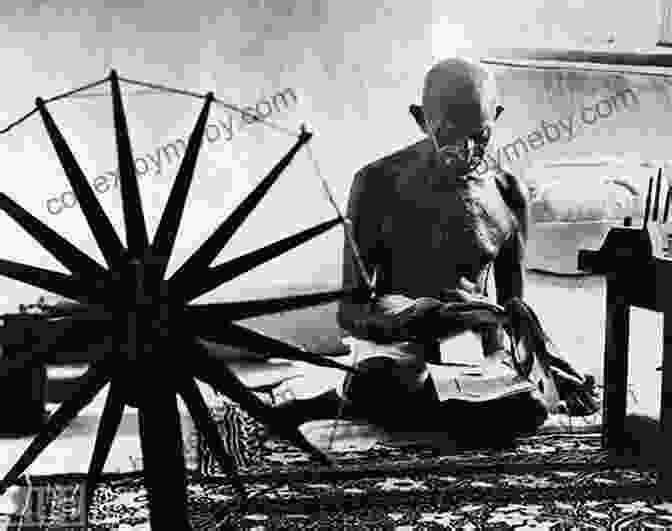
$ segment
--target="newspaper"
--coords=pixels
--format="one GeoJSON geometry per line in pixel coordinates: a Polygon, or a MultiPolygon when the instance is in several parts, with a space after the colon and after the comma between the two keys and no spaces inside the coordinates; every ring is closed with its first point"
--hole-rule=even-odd
{"type": "Polygon", "coordinates": [[[441,346],[443,365],[431,365],[430,370],[441,401],[455,399],[473,402],[482,402],[531,391],[536,388],[533,382],[519,375],[513,367],[511,355],[503,351],[492,357],[484,358],[480,338],[477,334],[467,333],[459,337],[459,342],[455,339],[443,342],[441,346]]]}
{"type": "Polygon", "coordinates": [[[531,381],[512,372],[499,374],[474,368],[456,372],[454,367],[439,366],[431,369],[440,401],[454,399],[475,402],[484,402],[535,390],[535,386],[531,381]],[[448,374],[452,368],[452,374],[448,374]]]}

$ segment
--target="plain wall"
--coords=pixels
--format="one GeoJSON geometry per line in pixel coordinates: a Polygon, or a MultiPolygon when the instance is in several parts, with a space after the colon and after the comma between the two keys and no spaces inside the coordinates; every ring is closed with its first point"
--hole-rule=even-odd
{"type": "MultiPolygon", "coordinates": [[[[605,0],[589,2],[549,2],[541,7],[533,0],[512,2],[396,1],[356,2],[279,0],[215,2],[193,0],[187,3],[145,2],[140,8],[133,2],[71,2],[68,9],[55,2],[34,2],[31,6],[3,1],[1,51],[6,77],[0,88],[0,124],[6,124],[33,108],[35,96],[49,97],[105,76],[114,67],[124,76],[204,93],[211,89],[221,99],[246,106],[291,87],[296,92],[297,104],[273,115],[272,119],[295,133],[303,122],[316,134],[310,145],[339,205],[344,206],[353,173],[366,163],[421,138],[407,105],[419,102],[423,75],[432,63],[443,57],[464,52],[477,57],[496,47],[615,47],[626,49],[653,47],[658,35],[656,0],[617,5],[605,0]]],[[[226,146],[212,145],[199,169],[171,266],[175,268],[293,143],[293,138],[256,124],[226,146]]],[[[52,216],[46,210],[44,201],[69,188],[36,115],[0,139],[6,193],[92,254],[102,259],[77,207],[52,216]]],[[[575,74],[497,69],[506,110],[498,139],[505,142],[534,129],[542,118],[562,117],[581,101],[598,97],[615,85],[608,75],[586,85],[575,74]]],[[[302,152],[227,251],[233,256],[332,217],[335,213],[324,197],[311,162],[302,152]]],[[[661,80],[627,78],[641,95],[641,112],[627,110],[583,133],[583,141],[549,146],[533,156],[552,157],[577,151],[642,151],[647,156],[664,156],[671,130],[663,112],[670,105],[667,85],[661,80]]],[[[243,298],[269,286],[337,286],[340,280],[342,232],[337,229],[203,299],[243,298]]],[[[115,165],[109,98],[92,96],[50,105],[89,178],[115,165]]],[[[130,131],[136,156],[177,137],[187,138],[202,103],[177,95],[144,99],[126,87],[130,131]]],[[[2,257],[63,270],[8,219],[0,222],[5,244],[2,257]]],[[[155,227],[176,170],[176,163],[168,173],[143,176],[141,187],[151,227],[155,227]]],[[[5,279],[0,279],[0,302],[5,311],[14,311],[20,302],[33,302],[42,291],[5,279]]],[[[121,231],[119,190],[99,196],[121,231]]],[[[212,119],[225,117],[223,108],[217,108],[212,119]]]]}

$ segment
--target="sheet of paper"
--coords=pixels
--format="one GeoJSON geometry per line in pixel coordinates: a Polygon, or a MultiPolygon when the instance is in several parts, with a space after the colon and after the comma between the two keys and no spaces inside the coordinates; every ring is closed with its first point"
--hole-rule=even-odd
{"type": "Polygon", "coordinates": [[[430,370],[436,387],[438,396],[441,401],[452,399],[464,400],[478,402],[500,398],[514,394],[534,390],[534,385],[528,380],[523,379],[516,375],[514,371],[505,366],[495,367],[484,363],[481,367],[439,366],[431,366],[430,370]]]}
{"type": "Polygon", "coordinates": [[[443,363],[455,363],[475,365],[479,365],[484,358],[480,334],[470,331],[468,331],[453,337],[443,340],[440,345],[441,357],[443,363]]]}

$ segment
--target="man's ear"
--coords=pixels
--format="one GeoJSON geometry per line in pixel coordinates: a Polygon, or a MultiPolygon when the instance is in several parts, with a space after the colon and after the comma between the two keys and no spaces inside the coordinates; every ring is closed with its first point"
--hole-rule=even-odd
{"type": "Polygon", "coordinates": [[[426,133],[426,126],[424,118],[424,114],[421,105],[411,104],[409,107],[409,111],[413,117],[417,124],[424,133],[426,133]]]}

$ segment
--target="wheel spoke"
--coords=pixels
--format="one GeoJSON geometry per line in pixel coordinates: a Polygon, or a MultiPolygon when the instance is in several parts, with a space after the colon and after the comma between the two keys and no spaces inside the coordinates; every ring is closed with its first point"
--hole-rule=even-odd
{"type": "Polygon", "coordinates": [[[206,127],[208,115],[214,95],[211,91],[206,97],[204,105],[200,113],[188,143],[185,153],[156,232],[152,245],[153,254],[157,263],[157,278],[162,279],[165,273],[179,228],[198,157],[206,127]]]}
{"type": "Polygon", "coordinates": [[[219,322],[241,320],[271,314],[302,309],[327,303],[367,293],[369,290],[348,289],[309,294],[257,300],[195,305],[188,306],[186,312],[189,317],[196,320],[205,319],[213,319],[219,322]]]}
{"type": "Polygon", "coordinates": [[[238,325],[214,320],[207,322],[197,318],[194,322],[186,321],[193,334],[205,340],[243,348],[253,352],[264,353],[269,353],[271,357],[282,358],[297,361],[302,361],[313,365],[341,370],[352,373],[356,372],[354,368],[323,356],[305,351],[298,347],[238,325]]]}
{"type": "MultiPolygon", "coordinates": [[[[191,279],[185,279],[184,284],[177,284],[177,291],[184,294],[184,298],[189,301],[214,289],[226,282],[297,247],[310,240],[324,233],[342,222],[341,218],[334,218],[288,237],[214,267],[209,269],[206,273],[200,272],[191,279]]],[[[169,282],[173,283],[172,277],[169,282]]]]}
{"type": "Polygon", "coordinates": [[[237,472],[234,460],[228,453],[216,424],[212,418],[209,410],[199,388],[196,383],[192,378],[186,378],[182,387],[180,393],[187,406],[197,428],[199,432],[205,437],[206,441],[223,468],[229,474],[236,489],[243,498],[248,497],[245,488],[237,472]]]}
{"type": "Polygon", "coordinates": [[[124,409],[124,404],[117,387],[121,384],[118,380],[111,380],[104,409],[101,416],[94,448],[90,465],[87,477],[87,506],[89,504],[97,482],[102,472],[121,421],[124,409]]]}
{"type": "Polygon", "coordinates": [[[45,426],[35,438],[0,483],[0,491],[14,483],[39,456],[53,440],[55,440],[84,407],[89,404],[109,380],[108,365],[94,364],[84,375],[79,389],[50,416],[45,426]]]}
{"type": "Polygon", "coordinates": [[[143,212],[142,203],[138,185],[136,170],[119,83],[117,72],[113,69],[110,76],[117,150],[122,203],[126,232],[127,247],[134,256],[139,257],[148,247],[149,243],[145,219],[143,212]]]}
{"type": "Polygon", "coordinates": [[[109,275],[107,270],[86,254],[81,251],[71,243],[27,211],[5,194],[0,192],[0,208],[36,240],[46,250],[55,257],[58,261],[72,272],[95,277],[107,278],[109,275]]]}
{"type": "Polygon", "coordinates": [[[0,275],[43,289],[55,294],[82,302],[92,302],[93,297],[86,293],[94,290],[91,285],[78,275],[68,275],[50,270],[3,259],[0,259],[0,275]]]}
{"type": "Polygon", "coordinates": [[[151,392],[143,393],[139,408],[139,423],[143,461],[144,478],[149,497],[151,529],[191,529],[189,524],[186,489],[187,485],[180,420],[176,401],[175,390],[171,389],[167,381],[160,379],[152,384],[151,392]]]}
{"type": "Polygon", "coordinates": [[[224,362],[211,356],[206,347],[196,340],[188,347],[195,351],[191,359],[195,377],[211,386],[215,391],[228,396],[237,402],[255,418],[266,418],[267,406],[257,396],[253,394],[224,362]]]}
{"type": "Polygon", "coordinates": [[[228,242],[291,162],[301,147],[311,139],[312,135],[303,128],[295,144],[289,151],[271,170],[243,201],[237,207],[234,211],[201,246],[176,272],[172,278],[182,280],[196,274],[199,274],[208,267],[228,242]]]}
{"type": "Polygon", "coordinates": [[[314,457],[322,463],[328,465],[333,464],[328,456],[315,447],[302,435],[297,426],[282,426],[274,416],[273,409],[265,404],[251,391],[247,388],[225,363],[212,357],[205,346],[195,341],[193,345],[194,355],[190,357],[196,378],[208,384],[216,391],[228,397],[237,403],[254,418],[270,427],[271,429],[314,457]]]}
{"type": "Polygon", "coordinates": [[[114,228],[95,195],[82,170],[50,113],[41,98],[37,98],[36,105],[42,117],[45,127],[55,149],[59,159],[93,235],[109,267],[116,265],[124,253],[124,248],[114,228]]]}

